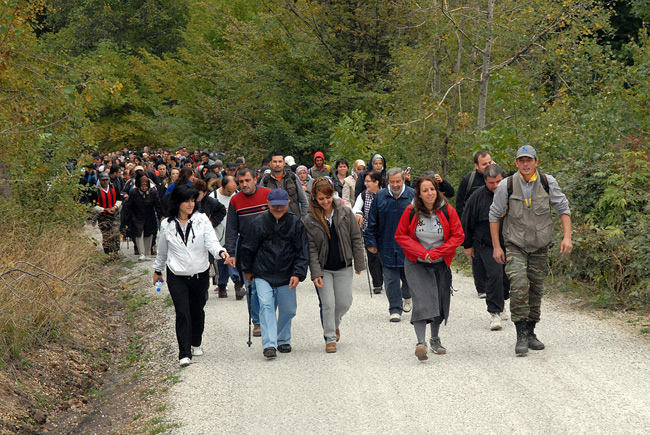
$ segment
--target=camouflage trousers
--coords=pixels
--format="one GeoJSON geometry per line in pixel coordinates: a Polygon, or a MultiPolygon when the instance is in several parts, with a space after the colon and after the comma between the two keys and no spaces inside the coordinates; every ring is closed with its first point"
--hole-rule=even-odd
{"type": "Polygon", "coordinates": [[[513,322],[524,321],[539,321],[541,312],[541,302],[543,294],[543,285],[548,273],[548,248],[546,247],[533,252],[527,252],[514,245],[506,245],[506,260],[505,271],[510,281],[510,301],[511,318],[513,322]]]}
{"type": "Polygon", "coordinates": [[[98,227],[102,235],[102,245],[103,249],[106,254],[117,252],[120,250],[119,220],[117,216],[108,214],[104,215],[99,214],[97,221],[98,227]]]}

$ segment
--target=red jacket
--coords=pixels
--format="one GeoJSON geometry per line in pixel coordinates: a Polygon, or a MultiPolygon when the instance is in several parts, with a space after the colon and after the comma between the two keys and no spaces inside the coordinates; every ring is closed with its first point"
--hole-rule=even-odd
{"type": "Polygon", "coordinates": [[[419,220],[419,213],[415,212],[413,218],[409,219],[413,206],[409,205],[404,211],[401,217],[395,234],[395,238],[397,242],[403,249],[405,256],[411,261],[416,262],[418,258],[424,259],[428,252],[431,259],[434,260],[443,257],[448,267],[455,256],[457,248],[463,243],[465,237],[459,217],[455,209],[446,203],[447,211],[449,215],[449,221],[445,216],[441,208],[435,211],[443,229],[444,241],[441,246],[428,251],[424,248],[415,235],[415,230],[419,220]]]}

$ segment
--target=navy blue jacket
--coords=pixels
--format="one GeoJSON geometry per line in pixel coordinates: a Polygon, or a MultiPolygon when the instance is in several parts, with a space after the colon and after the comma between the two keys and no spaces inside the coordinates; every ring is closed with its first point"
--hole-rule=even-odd
{"type": "Polygon", "coordinates": [[[399,198],[395,199],[390,192],[389,188],[383,188],[376,194],[370,209],[368,219],[368,225],[364,235],[365,245],[369,247],[374,246],[378,248],[381,262],[383,266],[392,267],[403,267],[404,263],[404,254],[402,249],[395,239],[395,233],[403,212],[412,202],[415,192],[413,188],[406,186],[399,198]]]}

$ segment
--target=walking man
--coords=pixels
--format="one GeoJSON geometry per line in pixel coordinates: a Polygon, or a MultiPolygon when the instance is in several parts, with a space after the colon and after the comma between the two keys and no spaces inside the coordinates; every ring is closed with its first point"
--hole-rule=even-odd
{"type": "Polygon", "coordinates": [[[531,146],[526,145],[518,149],[515,162],[518,170],[499,184],[495,193],[489,216],[492,242],[494,247],[493,256],[498,263],[505,264],[505,270],[511,284],[511,315],[517,330],[517,340],[515,350],[516,356],[526,356],[528,349],[539,350],[544,349],[544,344],[538,340],[534,332],[536,324],[540,319],[544,280],[548,272],[548,247],[552,240],[553,230],[550,205],[554,207],[559,215],[563,231],[563,237],[559,251],[564,254],[570,254],[573,248],[571,236],[571,222],[569,204],[554,177],[537,171],[538,160],[536,150],[531,146]],[[503,222],[504,251],[498,236],[503,222]]]}
{"type": "Polygon", "coordinates": [[[260,306],[259,315],[261,324],[263,353],[266,358],[276,358],[276,350],[282,353],[291,352],[291,322],[296,313],[297,306],[295,290],[300,281],[305,279],[309,262],[308,241],[306,231],[299,216],[292,213],[287,213],[290,201],[288,193],[282,189],[274,189],[268,195],[268,210],[255,218],[245,239],[240,248],[240,259],[241,269],[248,282],[255,281],[260,306]],[[276,319],[276,306],[278,314],[276,319]]]}
{"type": "Polygon", "coordinates": [[[496,262],[492,255],[493,249],[489,219],[489,213],[495,191],[503,176],[501,167],[495,163],[487,166],[483,172],[483,177],[485,181],[485,185],[474,192],[467,202],[462,217],[462,225],[465,231],[464,250],[467,257],[471,259],[478,258],[485,267],[487,278],[485,284],[487,310],[491,317],[490,330],[498,330],[502,328],[501,320],[507,320],[507,315],[505,311],[505,302],[509,297],[509,282],[505,274],[504,265],[496,262]]]}
{"type": "Polygon", "coordinates": [[[302,218],[306,217],[309,211],[309,207],[306,195],[296,175],[286,167],[286,163],[282,154],[277,152],[272,155],[270,164],[272,172],[263,176],[260,184],[264,187],[272,189],[284,189],[289,195],[290,200],[289,211],[297,216],[302,218]]]}
{"type": "Polygon", "coordinates": [[[99,173],[99,181],[100,185],[96,192],[95,205],[94,209],[98,214],[97,223],[102,235],[102,245],[104,252],[114,259],[119,258],[120,243],[119,224],[119,214],[117,212],[121,205],[121,200],[118,199],[118,192],[110,185],[110,175],[106,172],[99,173]]]}
{"type": "Polygon", "coordinates": [[[404,253],[402,247],[395,241],[395,233],[403,212],[412,201],[414,197],[414,189],[403,184],[405,180],[404,171],[400,168],[394,167],[387,171],[389,187],[381,189],[376,195],[370,208],[367,227],[363,237],[368,251],[374,254],[379,253],[384,275],[384,284],[389,304],[390,322],[400,322],[402,312],[410,312],[412,307],[409,289],[404,272],[404,253]]]}

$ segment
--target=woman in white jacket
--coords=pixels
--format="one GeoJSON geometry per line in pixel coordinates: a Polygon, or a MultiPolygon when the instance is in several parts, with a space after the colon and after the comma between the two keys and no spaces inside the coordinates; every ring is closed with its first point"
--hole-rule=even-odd
{"type": "Polygon", "coordinates": [[[176,186],[170,195],[169,216],[161,224],[157,255],[154,265],[154,283],[162,279],[162,270],[166,266],[167,285],[174,304],[176,315],[176,332],[179,348],[179,365],[186,368],[191,362],[192,356],[199,356],[203,354],[202,345],[202,336],[204,328],[206,295],[209,284],[209,252],[216,256],[227,260],[228,254],[218,241],[210,221],[204,213],[194,213],[195,201],[198,196],[198,191],[190,185],[181,184],[176,186]]]}

